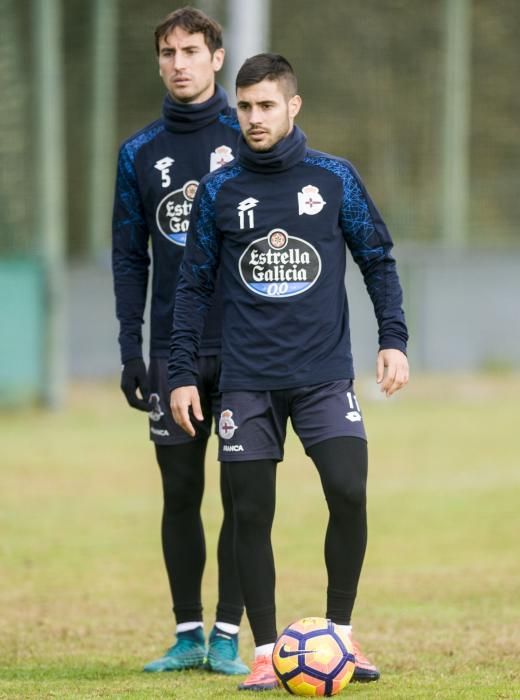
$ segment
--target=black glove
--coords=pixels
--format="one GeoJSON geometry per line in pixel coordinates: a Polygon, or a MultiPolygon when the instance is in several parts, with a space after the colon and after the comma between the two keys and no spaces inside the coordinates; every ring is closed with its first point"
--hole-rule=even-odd
{"type": "Polygon", "coordinates": [[[129,405],[139,410],[148,412],[150,410],[149,399],[149,389],[147,372],[145,364],[142,358],[136,358],[126,362],[123,366],[120,385],[122,390],[125,395],[129,405]],[[142,398],[135,392],[139,388],[142,398]]]}

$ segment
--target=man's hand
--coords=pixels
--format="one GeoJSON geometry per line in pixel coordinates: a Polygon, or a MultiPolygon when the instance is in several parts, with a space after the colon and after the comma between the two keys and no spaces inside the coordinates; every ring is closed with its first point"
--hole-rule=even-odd
{"type": "Polygon", "coordinates": [[[122,390],[125,395],[129,405],[139,410],[148,412],[150,410],[149,401],[149,388],[147,372],[145,364],[142,358],[136,358],[126,362],[123,366],[120,385],[122,390]],[[135,392],[139,390],[142,398],[135,392]]]}
{"type": "Polygon", "coordinates": [[[201,408],[199,395],[197,386],[189,386],[179,387],[171,392],[170,399],[170,405],[173,417],[176,423],[186,432],[191,436],[195,438],[196,432],[190,420],[190,407],[194,417],[198,421],[203,421],[203,416],[201,408]]]}
{"type": "Polygon", "coordinates": [[[376,379],[377,383],[381,385],[381,391],[385,393],[387,397],[389,397],[408,383],[409,377],[409,369],[408,360],[405,354],[396,349],[385,349],[380,351],[377,358],[376,379]]]}

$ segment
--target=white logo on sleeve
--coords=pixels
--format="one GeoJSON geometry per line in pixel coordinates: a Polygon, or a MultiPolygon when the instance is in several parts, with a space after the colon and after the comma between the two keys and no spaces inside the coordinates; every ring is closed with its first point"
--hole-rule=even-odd
{"type": "Polygon", "coordinates": [[[253,197],[249,197],[238,204],[237,208],[239,217],[240,229],[244,229],[246,225],[245,218],[245,214],[247,211],[247,222],[249,228],[254,228],[254,215],[253,208],[260,202],[253,197]]]}
{"type": "Polygon", "coordinates": [[[219,423],[219,434],[222,439],[228,440],[232,438],[234,434],[238,427],[235,423],[233,419],[233,412],[227,408],[226,410],[222,411],[220,416],[219,423]]]}
{"type": "Polygon", "coordinates": [[[215,151],[211,153],[210,158],[210,172],[211,172],[226,164],[227,163],[231,162],[234,158],[231,147],[225,145],[221,145],[215,149],[215,151]]]}
{"type": "Polygon", "coordinates": [[[171,183],[170,170],[171,166],[175,161],[171,158],[167,156],[162,158],[155,163],[154,167],[161,172],[161,184],[163,188],[169,187],[171,183]]]}
{"type": "Polygon", "coordinates": [[[318,214],[322,210],[326,203],[319,192],[318,188],[312,185],[308,185],[303,187],[301,192],[298,192],[299,215],[305,214],[310,215],[318,214]]]}

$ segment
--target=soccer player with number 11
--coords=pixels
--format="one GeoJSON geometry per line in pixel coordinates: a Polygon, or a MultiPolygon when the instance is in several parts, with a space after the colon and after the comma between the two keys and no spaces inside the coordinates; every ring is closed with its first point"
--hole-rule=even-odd
{"type": "MultiPolygon", "coordinates": [[[[402,306],[402,295],[389,233],[353,166],[343,159],[309,149],[303,132],[293,124],[301,105],[294,72],[283,56],[262,53],[245,61],[237,76],[237,112],[241,130],[237,160],[204,177],[195,197],[177,294],[169,369],[172,413],[177,423],[191,436],[195,431],[192,419],[203,420],[198,392],[196,359],[201,335],[218,275],[223,304],[220,439],[220,455],[230,480],[235,516],[235,549],[241,585],[256,647],[254,667],[240,689],[261,690],[277,686],[270,656],[277,636],[275,609],[275,571],[270,536],[274,513],[276,465],[282,458],[288,417],[318,470],[330,515],[325,540],[325,559],[328,577],[326,616],[351,637],[350,623],[367,540],[366,504],[367,444],[362,415],[354,392],[347,298],[345,293],[346,243],[362,272],[380,329],[376,379],[388,397],[408,382],[407,333],[402,306]]],[[[377,680],[379,672],[357,649],[354,680],[377,680]]]]}

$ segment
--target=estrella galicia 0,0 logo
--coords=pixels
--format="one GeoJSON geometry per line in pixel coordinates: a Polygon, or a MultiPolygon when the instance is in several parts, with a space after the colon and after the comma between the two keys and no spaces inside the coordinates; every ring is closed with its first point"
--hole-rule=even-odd
{"type": "Polygon", "coordinates": [[[156,221],[159,231],[171,242],[181,246],[185,246],[192,204],[198,185],[197,181],[192,180],[186,182],[183,187],[170,193],[163,198],[157,207],[156,216],[156,221]]]}
{"type": "Polygon", "coordinates": [[[253,293],[266,297],[289,297],[304,293],[312,287],[319,278],[321,271],[321,259],[314,246],[302,239],[295,236],[290,236],[284,229],[278,228],[270,231],[266,237],[253,241],[242,254],[239,261],[239,272],[244,283],[253,293]]]}

